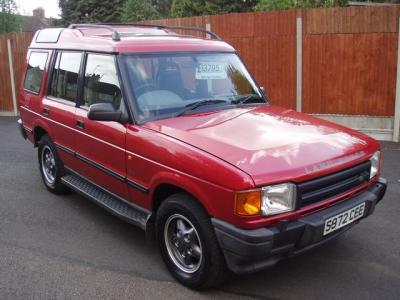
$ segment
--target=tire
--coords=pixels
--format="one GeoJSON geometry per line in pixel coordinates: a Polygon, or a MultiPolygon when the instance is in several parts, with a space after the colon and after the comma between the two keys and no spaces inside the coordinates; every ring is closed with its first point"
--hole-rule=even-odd
{"type": "Polygon", "coordinates": [[[219,247],[210,218],[201,205],[189,195],[184,193],[178,193],[167,198],[161,205],[157,212],[156,219],[156,229],[157,239],[162,257],[168,269],[175,279],[187,287],[200,290],[217,286],[223,282],[228,272],[223,255],[219,247]],[[187,232],[188,234],[181,234],[187,232]]]}
{"type": "Polygon", "coordinates": [[[43,135],[39,142],[38,149],[38,154],[39,168],[41,175],[43,181],[46,188],[51,192],[55,194],[63,194],[68,192],[68,188],[61,183],[61,178],[65,173],[62,161],[59,157],[55,147],[53,143],[48,135],[43,135]]]}

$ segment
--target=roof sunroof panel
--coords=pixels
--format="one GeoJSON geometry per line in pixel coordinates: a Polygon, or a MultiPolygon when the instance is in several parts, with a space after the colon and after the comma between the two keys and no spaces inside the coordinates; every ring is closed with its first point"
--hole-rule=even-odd
{"type": "Polygon", "coordinates": [[[49,29],[44,29],[40,30],[36,38],[36,42],[39,43],[57,43],[60,35],[63,29],[64,28],[47,28],[49,29]]]}

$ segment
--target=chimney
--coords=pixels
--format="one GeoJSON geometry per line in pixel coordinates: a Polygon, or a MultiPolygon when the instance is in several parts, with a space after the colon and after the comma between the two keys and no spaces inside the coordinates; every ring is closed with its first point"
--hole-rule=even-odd
{"type": "Polygon", "coordinates": [[[42,20],[45,19],[45,10],[41,7],[39,7],[33,10],[33,16],[36,17],[37,17],[42,20]]]}

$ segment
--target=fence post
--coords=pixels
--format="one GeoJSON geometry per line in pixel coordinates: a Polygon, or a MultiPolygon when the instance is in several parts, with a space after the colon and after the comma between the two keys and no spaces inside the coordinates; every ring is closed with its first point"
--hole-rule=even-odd
{"type": "MultiPolygon", "coordinates": [[[[207,30],[211,32],[211,24],[210,23],[206,23],[205,25],[206,29],[207,30]]],[[[209,34],[206,34],[206,38],[208,39],[211,38],[209,34]]]]}
{"type": "Polygon", "coordinates": [[[14,69],[13,64],[13,60],[11,44],[11,40],[9,39],[7,39],[7,43],[8,55],[9,65],[10,79],[12,92],[13,110],[15,116],[19,115],[18,114],[17,107],[16,93],[15,88],[14,69]]]}
{"type": "Polygon", "coordinates": [[[399,142],[400,128],[400,18],[399,16],[398,38],[398,42],[397,63],[397,68],[396,89],[395,108],[394,117],[393,138],[394,143],[395,142],[399,142]]]}
{"type": "Polygon", "coordinates": [[[296,71],[297,69],[296,76],[296,110],[299,112],[303,111],[302,110],[302,19],[301,17],[297,17],[296,22],[296,49],[297,53],[296,60],[297,66],[296,71]]]}

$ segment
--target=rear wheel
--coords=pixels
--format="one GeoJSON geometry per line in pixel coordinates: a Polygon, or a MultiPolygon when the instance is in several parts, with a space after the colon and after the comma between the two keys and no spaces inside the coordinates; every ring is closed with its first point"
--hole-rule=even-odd
{"type": "Polygon", "coordinates": [[[180,193],[168,197],[161,205],[157,213],[156,220],[157,239],[164,262],[171,273],[179,282],[191,288],[198,289],[203,289],[212,287],[222,283],[227,273],[225,262],[219,246],[209,217],[202,207],[190,196],[184,193],[180,193]]]}
{"type": "Polygon", "coordinates": [[[58,156],[56,149],[53,143],[48,135],[43,135],[39,142],[38,154],[39,166],[42,179],[46,187],[49,191],[53,193],[60,194],[64,193],[68,191],[67,187],[61,183],[61,178],[64,174],[64,170],[63,165],[61,160],[58,156]]]}

